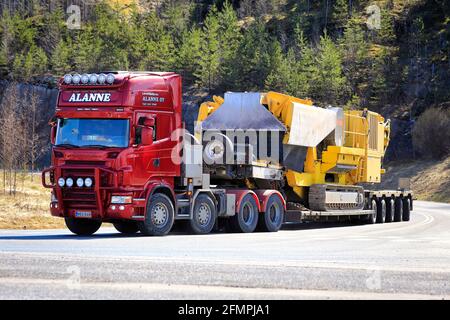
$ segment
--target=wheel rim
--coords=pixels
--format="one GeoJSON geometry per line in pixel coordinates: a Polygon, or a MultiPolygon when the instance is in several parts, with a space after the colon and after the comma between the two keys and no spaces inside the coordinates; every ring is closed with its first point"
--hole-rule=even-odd
{"type": "Polygon", "coordinates": [[[254,219],[254,216],[255,212],[253,206],[249,203],[245,203],[243,207],[243,213],[242,218],[243,216],[243,222],[247,225],[251,225],[254,219]]]}
{"type": "Polygon", "coordinates": [[[157,203],[157,204],[153,206],[151,213],[152,220],[153,224],[159,227],[163,226],[167,223],[168,219],[168,210],[166,206],[162,203],[157,203]]]}
{"type": "Polygon", "coordinates": [[[279,206],[277,203],[273,203],[270,208],[269,211],[269,219],[271,223],[276,224],[279,222],[279,219],[281,215],[281,211],[279,206]]]}
{"type": "Polygon", "coordinates": [[[198,221],[200,225],[206,225],[210,222],[211,218],[211,211],[208,205],[202,204],[199,207],[197,214],[197,221],[198,221]]]}
{"type": "Polygon", "coordinates": [[[377,204],[375,200],[372,201],[372,206],[373,212],[371,218],[373,222],[376,222],[377,217],[377,213],[378,209],[377,208],[377,204]]]}

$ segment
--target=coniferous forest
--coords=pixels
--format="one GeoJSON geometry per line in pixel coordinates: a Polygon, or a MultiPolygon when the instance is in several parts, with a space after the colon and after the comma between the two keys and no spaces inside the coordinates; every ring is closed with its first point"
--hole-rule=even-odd
{"type": "MultiPolygon", "coordinates": [[[[379,1],[357,0],[178,0],[137,1],[47,0],[3,0],[0,6],[0,85],[2,120],[6,124],[10,110],[28,110],[30,97],[35,96],[36,104],[48,111],[36,110],[39,115],[53,112],[54,90],[58,77],[69,72],[96,72],[106,70],[132,70],[175,71],[183,75],[186,100],[199,96],[189,112],[195,113],[199,104],[211,95],[228,91],[273,90],[313,100],[319,106],[333,105],[348,108],[367,108],[394,119],[393,142],[399,145],[387,154],[392,159],[429,156],[439,158],[449,154],[450,91],[450,0],[389,0],[379,1]],[[22,108],[14,108],[14,104],[21,104],[22,108]],[[434,141],[440,141],[439,145],[433,146],[434,141]]],[[[36,120],[36,151],[32,156],[37,159],[45,152],[48,142],[45,119],[36,120]]],[[[24,123],[29,123],[29,109],[24,117],[17,115],[24,123]]]]}

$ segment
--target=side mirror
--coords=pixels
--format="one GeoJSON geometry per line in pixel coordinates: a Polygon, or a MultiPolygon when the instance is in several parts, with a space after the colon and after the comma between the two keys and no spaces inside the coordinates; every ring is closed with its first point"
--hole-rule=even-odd
{"type": "Polygon", "coordinates": [[[50,137],[51,143],[53,146],[55,143],[56,137],[57,119],[56,117],[52,117],[49,121],[48,123],[51,127],[50,137]]]}
{"type": "Polygon", "coordinates": [[[56,136],[56,129],[57,129],[56,125],[52,125],[51,128],[50,136],[51,144],[53,145],[55,144],[56,136]]]}
{"type": "Polygon", "coordinates": [[[141,136],[141,143],[144,145],[151,145],[153,142],[153,128],[151,127],[142,127],[141,136]]]}

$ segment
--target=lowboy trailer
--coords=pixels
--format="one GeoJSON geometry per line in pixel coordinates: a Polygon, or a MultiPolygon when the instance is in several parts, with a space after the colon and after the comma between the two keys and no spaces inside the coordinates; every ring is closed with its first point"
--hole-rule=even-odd
{"type": "Polygon", "coordinates": [[[42,184],[53,191],[49,210],[52,215],[64,218],[69,229],[80,236],[94,234],[104,222],[111,222],[119,232],[130,234],[140,232],[146,235],[166,235],[177,222],[198,234],[205,234],[222,225],[233,232],[278,231],[285,222],[336,220],[364,221],[368,223],[379,223],[409,220],[413,204],[413,193],[408,190],[365,190],[360,184],[375,184],[381,182],[382,159],[389,143],[390,123],[378,114],[367,110],[345,111],[336,107],[318,108],[309,100],[301,99],[275,92],[227,92],[223,98],[217,96],[201,105],[193,135],[184,129],[182,110],[181,77],[175,73],[139,72],[109,72],[96,74],[68,74],[59,81],[59,92],[55,115],[51,121],[52,158],[50,167],[42,172],[42,184]]]}

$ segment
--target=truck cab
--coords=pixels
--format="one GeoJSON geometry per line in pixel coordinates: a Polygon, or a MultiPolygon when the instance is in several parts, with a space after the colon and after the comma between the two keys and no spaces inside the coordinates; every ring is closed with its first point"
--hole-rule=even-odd
{"type": "MultiPolygon", "coordinates": [[[[172,152],[179,139],[177,134],[182,127],[181,77],[174,73],[138,72],[101,72],[97,74],[68,74],[59,81],[59,92],[55,114],[51,121],[51,141],[53,145],[51,156],[51,167],[43,171],[42,180],[45,187],[53,189],[50,210],[53,216],[64,217],[69,228],[77,234],[91,234],[99,228],[102,221],[113,222],[118,229],[132,232],[137,230],[137,222],[144,220],[146,205],[149,197],[156,192],[160,194],[174,206],[176,197],[174,192],[175,178],[180,176],[180,162],[176,159],[179,155],[172,152]]],[[[160,214],[155,215],[161,222],[168,213],[156,210],[160,214]]]]}

